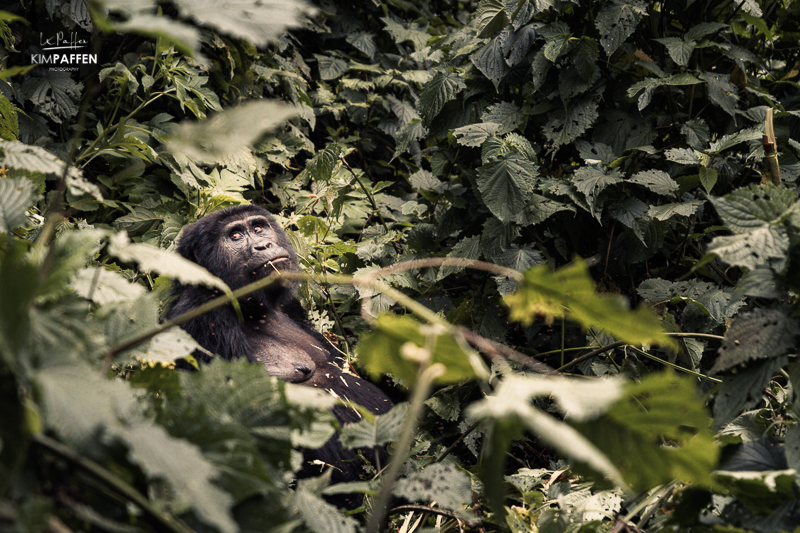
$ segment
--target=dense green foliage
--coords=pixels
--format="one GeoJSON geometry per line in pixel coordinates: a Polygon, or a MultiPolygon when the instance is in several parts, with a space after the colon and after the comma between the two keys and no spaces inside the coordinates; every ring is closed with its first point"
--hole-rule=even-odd
{"type": "Polygon", "coordinates": [[[709,530],[772,532],[800,528],[800,367],[797,363],[800,220],[797,180],[800,175],[800,4],[787,0],[560,1],[536,0],[320,2],[316,7],[293,0],[271,2],[22,0],[0,15],[0,306],[0,530],[340,531],[508,529],[512,531],[709,530]],[[353,368],[361,367],[401,403],[386,415],[340,429],[329,411],[335,398],[277,380],[249,363],[216,361],[190,374],[169,367],[197,347],[181,329],[160,324],[171,279],[228,289],[221,281],[171,252],[181,227],[206,213],[245,201],[268,207],[288,230],[305,272],[300,295],[316,328],[330,336],[353,368]],[[301,458],[295,449],[323,444],[336,430],[349,448],[389,443],[394,459],[381,473],[365,463],[364,482],[329,487],[326,475],[291,484],[301,458]],[[69,73],[30,64],[46,37],[59,31],[85,36],[99,61],[69,73]],[[365,507],[347,516],[323,500],[324,493],[365,492],[365,507]],[[779,169],[768,167],[762,137],[774,122],[779,169]],[[392,495],[406,499],[382,521],[392,495]]]}

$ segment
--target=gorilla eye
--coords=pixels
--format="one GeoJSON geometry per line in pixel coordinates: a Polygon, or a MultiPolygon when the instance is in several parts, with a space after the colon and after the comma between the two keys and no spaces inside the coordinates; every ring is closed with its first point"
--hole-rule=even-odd
{"type": "Polygon", "coordinates": [[[253,227],[252,231],[257,234],[263,232],[263,227],[257,225],[253,227]]]}
{"type": "Polygon", "coordinates": [[[239,240],[243,238],[243,233],[239,231],[235,231],[231,233],[230,238],[235,241],[239,240]]]}

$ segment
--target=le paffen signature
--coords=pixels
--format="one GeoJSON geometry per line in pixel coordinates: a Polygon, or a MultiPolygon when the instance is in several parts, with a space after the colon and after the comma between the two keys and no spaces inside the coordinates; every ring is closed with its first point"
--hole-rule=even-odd
{"type": "Polygon", "coordinates": [[[56,34],[46,39],[44,38],[43,34],[40,34],[40,46],[45,50],[68,49],[82,48],[88,45],[88,41],[79,37],[78,32],[69,32],[69,34],[65,34],[64,32],[57,32],[56,34]]]}

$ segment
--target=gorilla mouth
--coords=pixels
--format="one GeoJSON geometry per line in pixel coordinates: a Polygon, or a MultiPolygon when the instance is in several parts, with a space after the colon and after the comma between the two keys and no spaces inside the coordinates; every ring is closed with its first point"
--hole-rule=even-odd
{"type": "Polygon", "coordinates": [[[278,272],[286,267],[285,263],[290,263],[291,261],[290,256],[279,256],[258,265],[251,273],[251,275],[257,275],[260,273],[265,272],[268,274],[274,272],[278,272]]]}

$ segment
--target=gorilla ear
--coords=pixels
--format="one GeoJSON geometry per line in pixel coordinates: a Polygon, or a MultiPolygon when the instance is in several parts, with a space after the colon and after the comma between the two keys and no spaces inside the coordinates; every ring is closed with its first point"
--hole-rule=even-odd
{"type": "Polygon", "coordinates": [[[191,260],[189,261],[197,262],[197,255],[196,255],[198,244],[199,246],[198,240],[194,234],[195,232],[193,226],[184,226],[184,227],[176,238],[177,244],[176,248],[177,252],[185,258],[191,260]]]}

